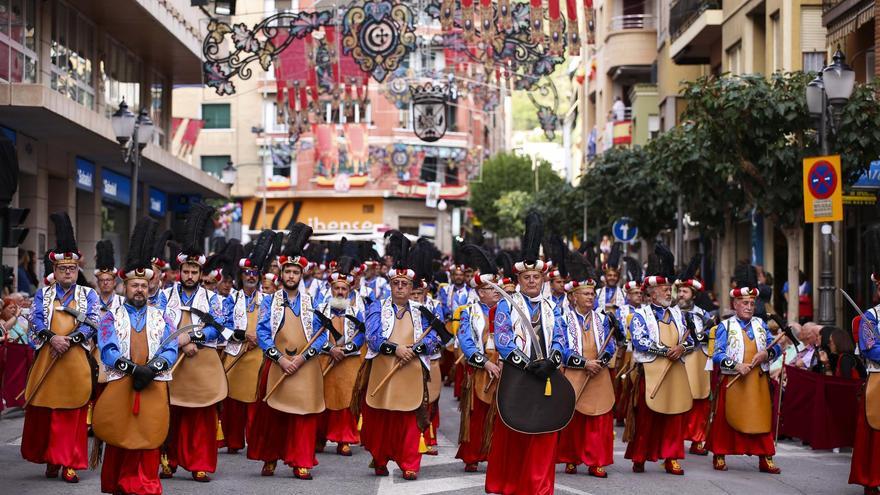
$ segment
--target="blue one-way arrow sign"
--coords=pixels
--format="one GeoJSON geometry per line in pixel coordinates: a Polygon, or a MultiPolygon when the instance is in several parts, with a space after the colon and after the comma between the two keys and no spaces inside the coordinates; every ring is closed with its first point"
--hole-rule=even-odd
{"type": "Polygon", "coordinates": [[[631,219],[626,217],[622,217],[614,222],[612,227],[613,235],[616,241],[627,243],[633,241],[638,234],[638,229],[631,219]]]}

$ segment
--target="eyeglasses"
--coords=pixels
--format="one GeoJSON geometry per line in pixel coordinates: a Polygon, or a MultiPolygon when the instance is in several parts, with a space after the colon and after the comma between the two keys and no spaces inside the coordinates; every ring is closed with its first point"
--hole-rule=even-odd
{"type": "Polygon", "coordinates": [[[56,266],[55,269],[56,270],[63,272],[70,273],[76,272],[79,268],[75,265],[59,265],[61,266],[56,266]]]}
{"type": "Polygon", "coordinates": [[[248,276],[259,276],[260,272],[256,270],[243,270],[243,275],[248,276]]]}

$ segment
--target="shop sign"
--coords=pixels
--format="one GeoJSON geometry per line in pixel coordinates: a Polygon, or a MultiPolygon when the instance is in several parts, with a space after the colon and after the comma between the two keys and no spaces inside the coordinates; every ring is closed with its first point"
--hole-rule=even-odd
{"type": "Polygon", "coordinates": [[[95,164],[90,161],[80,157],[76,157],[76,170],[77,174],[76,181],[76,188],[89,192],[94,192],[94,186],[95,164]]]}
{"type": "Polygon", "coordinates": [[[167,194],[155,188],[151,187],[149,189],[149,214],[159,217],[164,217],[167,210],[167,194]]]}
{"type": "Polygon", "coordinates": [[[131,205],[131,184],[129,178],[106,169],[102,169],[102,176],[103,190],[102,188],[103,199],[112,201],[126,205],[131,205]]]}

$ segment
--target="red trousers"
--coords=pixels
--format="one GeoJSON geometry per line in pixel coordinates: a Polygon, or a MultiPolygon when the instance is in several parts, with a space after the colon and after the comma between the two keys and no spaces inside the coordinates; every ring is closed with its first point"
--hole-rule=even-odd
{"type": "Polygon", "coordinates": [[[168,460],[171,468],[175,469],[179,466],[186,470],[193,472],[202,471],[212,473],[216,471],[217,461],[217,412],[216,405],[196,408],[181,407],[171,405],[170,410],[170,426],[166,444],[168,460]]]}
{"type": "Polygon", "coordinates": [[[710,400],[708,399],[694,399],[692,408],[689,412],[685,414],[685,439],[694,442],[706,442],[706,426],[710,414],[711,404],[710,400]]]}
{"type": "Polygon", "coordinates": [[[490,405],[475,397],[472,402],[473,407],[470,413],[470,433],[468,441],[461,443],[457,452],[456,458],[460,459],[466,464],[478,463],[487,460],[487,455],[481,455],[482,439],[484,434],[484,430],[486,417],[490,409],[490,405]]]}
{"type": "Polygon", "coordinates": [[[499,417],[494,424],[493,436],[489,456],[486,475],[485,489],[486,493],[495,493],[509,495],[553,495],[555,479],[555,462],[558,437],[558,432],[539,434],[524,434],[509,429],[499,417]]]}
{"type": "Polygon", "coordinates": [[[391,411],[372,408],[365,404],[362,408],[363,426],[361,433],[361,441],[365,449],[371,453],[376,467],[385,466],[390,461],[395,461],[401,470],[418,472],[420,468],[421,455],[419,451],[419,443],[421,432],[418,428],[415,411],[391,411]]]}
{"type": "Polygon", "coordinates": [[[460,398],[464,381],[466,376],[468,372],[464,362],[455,365],[455,373],[453,387],[454,396],[456,399],[460,398]]]}
{"type": "Polygon", "coordinates": [[[2,394],[0,394],[0,402],[5,402],[5,407],[23,407],[24,403],[24,397],[18,397],[26,385],[27,374],[30,367],[34,360],[34,351],[27,345],[7,342],[0,350],[5,356],[5,366],[3,366],[2,379],[2,394]]]}
{"type": "MultiPolygon", "coordinates": [[[[267,402],[258,400],[252,428],[248,432],[247,438],[248,448],[247,455],[248,459],[270,462],[280,460],[290,467],[310,469],[319,464],[315,454],[315,449],[319,419],[322,413],[302,415],[281,412],[269,406],[267,402]]],[[[264,397],[266,393],[266,386],[269,370],[274,364],[267,360],[261,372],[259,397],[264,397]]]]}
{"type": "Polygon", "coordinates": [[[880,430],[875,430],[868,424],[865,411],[864,393],[859,401],[855,437],[852,456],[849,483],[862,485],[866,487],[880,487],[880,466],[876,463],[880,456],[880,430]]]}
{"type": "Polygon", "coordinates": [[[340,410],[326,410],[320,415],[317,428],[317,439],[319,443],[330,441],[338,443],[342,443],[355,444],[360,442],[360,436],[357,427],[357,418],[347,408],[340,410]]]}
{"type": "Polygon", "coordinates": [[[101,474],[101,493],[121,493],[137,495],[158,495],[162,493],[162,487],[158,475],[160,456],[159,449],[143,450],[128,450],[106,444],[104,452],[101,474]]]}
{"type": "Polygon", "coordinates": [[[29,405],[26,409],[21,442],[21,454],[24,459],[33,463],[58,465],[76,469],[84,469],[88,468],[87,405],[77,409],[53,409],[29,405]]]}
{"type": "Polygon", "coordinates": [[[645,383],[644,376],[639,376],[639,400],[636,406],[636,412],[634,439],[628,444],[625,454],[625,458],[637,462],[656,461],[660,459],[684,459],[685,413],[670,415],[655,412],[648,408],[645,398],[645,383]]]}
{"type": "Polygon", "coordinates": [[[569,424],[560,432],[556,460],[560,463],[582,464],[593,467],[603,467],[613,464],[613,452],[614,434],[613,430],[614,412],[610,411],[602,415],[596,416],[587,416],[576,411],[569,424]]]}
{"type": "Polygon", "coordinates": [[[430,424],[428,428],[424,433],[424,437],[426,446],[437,446],[438,442],[437,443],[438,432],[440,424],[439,407],[439,400],[430,404],[429,405],[430,424]]]}
{"type": "Polygon", "coordinates": [[[775,448],[772,430],[768,433],[758,434],[744,434],[735,430],[727,423],[725,413],[726,385],[730,377],[725,376],[720,383],[715,414],[706,447],[710,451],[716,455],[752,455],[771,456],[775,454],[775,448]]]}
{"type": "Polygon", "coordinates": [[[257,403],[246,403],[229,398],[223,400],[221,415],[221,422],[223,434],[226,445],[229,449],[242,450],[245,446],[246,431],[251,427],[256,409],[257,403]]]}

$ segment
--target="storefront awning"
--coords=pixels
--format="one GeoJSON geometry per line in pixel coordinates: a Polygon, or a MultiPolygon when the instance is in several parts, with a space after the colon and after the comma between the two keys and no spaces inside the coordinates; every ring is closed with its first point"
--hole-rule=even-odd
{"type": "Polygon", "coordinates": [[[847,13],[838,17],[827,23],[826,27],[827,31],[826,42],[828,47],[833,47],[842,42],[846,36],[853,33],[865,24],[874,20],[875,5],[873,1],[865,2],[860,6],[851,10],[847,13]]]}

